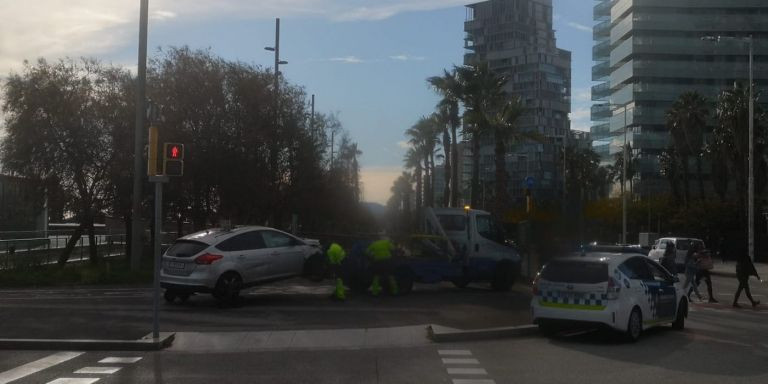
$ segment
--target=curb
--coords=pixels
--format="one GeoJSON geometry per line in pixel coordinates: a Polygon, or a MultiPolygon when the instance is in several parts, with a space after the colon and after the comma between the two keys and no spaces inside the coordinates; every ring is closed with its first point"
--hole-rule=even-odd
{"type": "Polygon", "coordinates": [[[432,324],[427,327],[428,337],[434,342],[440,343],[445,342],[457,342],[483,340],[515,337],[530,336],[538,333],[538,327],[532,324],[519,326],[491,328],[472,330],[461,330],[432,324]]]}
{"type": "Polygon", "coordinates": [[[0,350],[68,350],[91,351],[158,351],[168,347],[172,344],[175,337],[175,333],[161,333],[160,339],[153,339],[150,335],[138,340],[115,340],[59,339],[0,339],[0,350]]]}

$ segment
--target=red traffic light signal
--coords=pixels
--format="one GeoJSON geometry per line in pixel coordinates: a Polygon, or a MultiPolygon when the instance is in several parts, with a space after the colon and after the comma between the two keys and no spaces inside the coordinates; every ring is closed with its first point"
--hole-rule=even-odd
{"type": "Polygon", "coordinates": [[[184,145],[179,143],[164,143],[163,174],[167,176],[183,176],[184,154],[184,145]]]}
{"type": "Polygon", "coordinates": [[[184,145],[177,143],[165,143],[164,146],[165,160],[184,160],[184,145]]]}

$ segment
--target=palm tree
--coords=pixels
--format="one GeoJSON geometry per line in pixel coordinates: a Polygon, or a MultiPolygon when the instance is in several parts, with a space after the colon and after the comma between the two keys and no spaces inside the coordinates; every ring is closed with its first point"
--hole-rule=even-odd
{"type": "MultiPolygon", "coordinates": [[[[609,167],[613,180],[621,183],[625,178],[630,184],[630,196],[633,196],[633,180],[636,173],[638,158],[633,154],[631,144],[627,143],[623,148],[624,150],[615,154],[614,157],[614,164],[609,167]],[[624,161],[624,154],[626,150],[628,161],[626,171],[626,177],[623,177],[624,167],[623,165],[624,161]]],[[[623,195],[625,186],[624,186],[622,182],[621,189],[623,195]]]]}
{"type": "Polygon", "coordinates": [[[480,139],[494,132],[490,118],[494,111],[499,111],[499,105],[505,97],[504,86],[507,82],[507,77],[503,75],[498,75],[491,71],[487,63],[480,63],[475,66],[456,67],[456,72],[463,86],[463,91],[461,99],[466,109],[465,114],[466,122],[464,136],[469,136],[472,144],[472,150],[473,160],[470,193],[473,207],[480,203],[479,182],[480,139]]]}
{"type": "Polygon", "coordinates": [[[662,152],[659,158],[660,168],[660,172],[662,176],[666,177],[669,182],[676,202],[680,202],[680,197],[678,173],[679,162],[677,158],[677,154],[674,146],[672,144],[666,151],[662,152]]]}
{"type": "Polygon", "coordinates": [[[419,121],[406,131],[406,135],[410,137],[409,141],[413,148],[423,160],[424,178],[424,206],[434,206],[434,155],[436,146],[440,143],[439,138],[440,129],[437,120],[434,116],[420,118],[419,121]]]}
{"type": "Polygon", "coordinates": [[[451,193],[452,189],[451,182],[453,180],[452,169],[453,165],[451,160],[452,142],[448,127],[450,126],[450,116],[447,109],[439,106],[438,111],[433,114],[437,121],[437,123],[442,129],[442,144],[444,156],[442,155],[444,171],[444,191],[442,205],[448,207],[452,206],[451,199],[451,193]]]}
{"type": "MultiPolygon", "coordinates": [[[[457,145],[458,144],[457,131],[461,123],[459,112],[459,102],[461,101],[464,90],[463,84],[457,73],[455,68],[452,72],[445,70],[443,76],[435,76],[427,79],[428,84],[443,97],[438,106],[439,110],[447,111],[448,121],[451,129],[450,142],[446,144],[444,139],[443,145],[447,148],[444,150],[446,158],[446,182],[450,178],[450,201],[449,206],[454,207],[458,205],[460,195],[458,182],[459,164],[457,145]]],[[[445,194],[449,193],[448,187],[445,194]]]]}
{"type": "Polygon", "coordinates": [[[508,175],[506,169],[506,158],[507,148],[510,144],[520,142],[526,139],[538,139],[538,136],[527,132],[521,132],[516,125],[516,120],[524,113],[524,108],[519,97],[515,96],[511,101],[504,101],[499,108],[491,111],[488,120],[493,130],[494,137],[495,175],[495,213],[500,219],[506,210],[506,204],[508,200],[507,189],[507,181],[508,175]]]}
{"type": "Polygon", "coordinates": [[[422,156],[416,148],[410,147],[406,153],[405,158],[405,165],[406,169],[413,169],[413,177],[415,180],[416,185],[415,196],[415,200],[416,210],[420,212],[423,202],[422,198],[423,194],[422,186],[423,178],[422,156]]]}
{"type": "Polygon", "coordinates": [[[702,175],[702,157],[703,137],[706,124],[706,119],[709,113],[706,99],[697,92],[684,92],[666,114],[667,125],[673,138],[673,142],[682,163],[684,186],[684,197],[686,206],[689,201],[689,160],[691,156],[695,156],[697,167],[697,174],[699,182],[700,198],[705,199],[702,175]]]}

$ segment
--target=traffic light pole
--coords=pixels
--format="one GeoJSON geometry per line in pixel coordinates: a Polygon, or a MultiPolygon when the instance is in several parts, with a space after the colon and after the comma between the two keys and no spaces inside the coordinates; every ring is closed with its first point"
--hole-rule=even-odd
{"type": "Polygon", "coordinates": [[[153,339],[159,340],[159,316],[160,294],[160,278],[161,262],[162,212],[163,184],[169,181],[169,176],[150,176],[149,180],[155,184],[154,219],[154,229],[155,233],[154,240],[154,270],[153,293],[153,339]]]}
{"type": "Polygon", "coordinates": [[[134,271],[139,269],[143,243],[141,238],[143,233],[141,217],[141,206],[142,166],[143,162],[142,155],[144,128],[145,121],[146,75],[148,20],[148,0],[142,0],[140,6],[140,22],[137,83],[136,102],[136,118],[134,134],[134,165],[131,219],[131,242],[130,269],[134,271]]]}

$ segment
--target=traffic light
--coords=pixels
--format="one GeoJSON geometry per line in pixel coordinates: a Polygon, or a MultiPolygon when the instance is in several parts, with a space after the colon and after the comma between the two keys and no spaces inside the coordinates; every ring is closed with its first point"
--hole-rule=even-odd
{"type": "Polygon", "coordinates": [[[183,176],[184,154],[184,145],[179,143],[164,143],[164,149],[163,172],[165,176],[183,176]]]}

